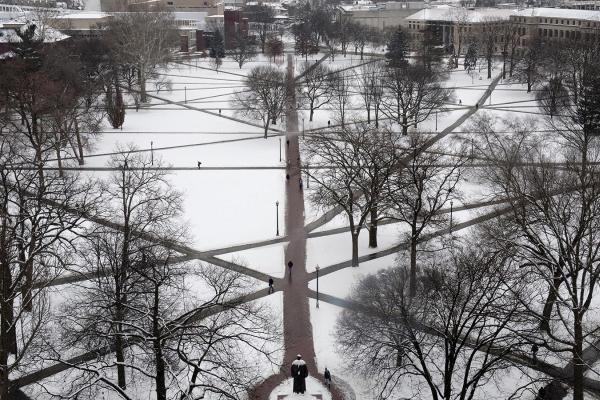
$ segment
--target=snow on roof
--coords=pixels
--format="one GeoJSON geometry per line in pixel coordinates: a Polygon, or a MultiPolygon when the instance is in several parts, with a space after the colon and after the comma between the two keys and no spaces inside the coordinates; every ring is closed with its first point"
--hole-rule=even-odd
{"type": "Polygon", "coordinates": [[[514,15],[526,17],[529,16],[537,17],[560,18],[564,18],[586,20],[600,20],[600,11],[594,10],[563,9],[553,8],[528,8],[530,9],[525,9],[515,12],[514,15]]]}
{"type": "Polygon", "coordinates": [[[425,20],[448,21],[453,21],[459,13],[464,14],[468,22],[480,22],[487,19],[494,19],[507,20],[511,15],[515,14],[515,10],[492,8],[486,8],[468,9],[445,6],[438,6],[440,7],[425,9],[421,10],[407,17],[406,20],[425,20]]]}
{"type": "MultiPolygon", "coordinates": [[[[61,41],[68,38],[69,36],[64,34],[57,30],[49,27],[42,27],[38,26],[35,31],[35,39],[43,39],[43,43],[52,43],[56,42],[61,41]]],[[[24,30],[31,22],[24,24],[19,28],[7,28],[0,24],[0,43],[17,43],[21,41],[18,35],[16,34],[15,29],[19,29],[24,30]]]]}
{"type": "Polygon", "coordinates": [[[100,12],[73,12],[75,13],[70,13],[59,15],[55,17],[52,18],[56,19],[101,19],[111,17],[111,15],[106,13],[100,12]]]}

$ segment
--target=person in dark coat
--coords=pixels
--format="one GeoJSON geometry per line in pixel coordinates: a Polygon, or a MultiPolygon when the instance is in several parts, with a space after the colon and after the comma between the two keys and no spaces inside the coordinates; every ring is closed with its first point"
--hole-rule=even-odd
{"type": "Polygon", "coordinates": [[[269,285],[268,292],[270,294],[274,292],[274,281],[272,277],[269,277],[268,284],[269,285]]]}
{"type": "Polygon", "coordinates": [[[304,394],[306,390],[306,384],[305,380],[308,375],[308,369],[304,360],[302,360],[302,355],[297,355],[297,357],[292,364],[291,369],[291,374],[293,378],[293,392],[295,393],[304,394]]]}
{"type": "Polygon", "coordinates": [[[324,377],[325,383],[328,389],[330,388],[331,384],[331,375],[329,370],[325,366],[324,377]]]}

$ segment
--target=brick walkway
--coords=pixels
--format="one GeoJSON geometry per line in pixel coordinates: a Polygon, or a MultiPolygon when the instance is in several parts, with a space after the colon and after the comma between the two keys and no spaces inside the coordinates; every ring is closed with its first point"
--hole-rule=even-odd
{"type": "MultiPolygon", "coordinates": [[[[285,260],[294,262],[291,273],[287,267],[285,278],[281,283],[283,287],[284,349],[284,361],[281,366],[279,374],[272,376],[259,385],[251,394],[250,398],[254,400],[267,400],[271,392],[282,382],[290,376],[291,363],[297,354],[301,354],[308,365],[310,375],[322,381],[323,377],[317,372],[309,306],[309,291],[308,287],[309,275],[305,269],[306,251],[306,231],[304,227],[304,196],[299,184],[300,174],[300,157],[298,135],[298,117],[295,105],[295,96],[289,99],[287,114],[287,139],[289,143],[286,153],[289,164],[289,171],[290,177],[286,187],[286,233],[289,240],[289,244],[285,252],[285,260]]],[[[294,79],[293,61],[292,56],[288,54],[288,81],[293,93],[294,79]]],[[[343,400],[343,396],[332,386],[332,400],[343,400]]]]}

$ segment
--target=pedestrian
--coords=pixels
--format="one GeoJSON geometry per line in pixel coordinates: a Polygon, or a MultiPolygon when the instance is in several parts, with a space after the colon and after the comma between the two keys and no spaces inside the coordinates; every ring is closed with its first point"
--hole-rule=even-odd
{"type": "Polygon", "coordinates": [[[202,164],[199,160],[197,163],[197,168],[200,169],[201,168],[201,164],[202,164]]]}
{"type": "Polygon", "coordinates": [[[532,346],[531,350],[532,352],[532,356],[535,364],[536,363],[537,365],[537,354],[539,350],[539,348],[537,344],[535,342],[532,346]]]}
{"type": "Polygon", "coordinates": [[[329,119],[328,122],[328,128],[331,124],[331,122],[329,119]]]}
{"type": "Polygon", "coordinates": [[[222,111],[220,108],[219,111],[220,116],[222,111]]]}
{"type": "Polygon", "coordinates": [[[303,189],[303,185],[302,178],[299,178],[299,189],[301,190],[303,189]]]}
{"type": "Polygon", "coordinates": [[[289,148],[290,142],[288,138],[286,141],[286,143],[288,148],[289,148]]]}
{"type": "Polygon", "coordinates": [[[478,109],[478,103],[475,104],[476,109],[478,109]]]}
{"type": "Polygon", "coordinates": [[[268,283],[269,287],[268,290],[268,294],[274,293],[274,281],[272,277],[269,277],[268,283]]]}
{"type": "Polygon", "coordinates": [[[290,175],[288,174],[286,174],[286,181],[289,181],[290,177],[290,175]]]}
{"type": "Polygon", "coordinates": [[[331,375],[329,370],[325,367],[324,375],[325,385],[326,385],[328,389],[330,389],[331,381],[331,375]]]}
{"type": "Polygon", "coordinates": [[[308,369],[304,360],[302,360],[302,357],[299,353],[296,358],[293,362],[291,368],[291,374],[293,378],[293,392],[299,394],[304,394],[306,390],[306,384],[305,380],[308,375],[308,369]]]}
{"type": "Polygon", "coordinates": [[[289,277],[291,278],[293,263],[291,260],[289,261],[288,261],[287,265],[289,273],[289,277]]]}
{"type": "Polygon", "coordinates": [[[459,105],[462,105],[462,101],[463,100],[459,99],[459,105]]]}

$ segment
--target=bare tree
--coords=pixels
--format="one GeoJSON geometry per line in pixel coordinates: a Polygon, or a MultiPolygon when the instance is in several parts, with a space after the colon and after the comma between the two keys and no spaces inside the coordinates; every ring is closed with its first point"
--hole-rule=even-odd
{"type": "Polygon", "coordinates": [[[466,42],[467,43],[471,42],[472,37],[470,30],[470,20],[467,8],[460,7],[462,8],[455,8],[450,10],[450,18],[452,19],[455,32],[454,42],[452,43],[454,66],[454,68],[458,68],[460,55],[466,42]]]}
{"type": "Polygon", "coordinates": [[[244,64],[245,63],[255,58],[256,54],[256,50],[253,42],[251,38],[245,35],[238,31],[234,44],[234,48],[230,52],[232,59],[236,61],[240,69],[241,69],[244,64]]]}
{"type": "Polygon", "coordinates": [[[379,128],[379,115],[383,97],[383,83],[384,65],[379,62],[375,62],[362,65],[358,71],[360,72],[355,72],[355,80],[358,91],[360,95],[367,114],[367,122],[371,124],[371,113],[372,111],[375,121],[375,126],[379,128]]]}
{"type": "Polygon", "coordinates": [[[31,169],[32,161],[29,150],[12,134],[4,134],[0,140],[0,334],[0,398],[7,400],[12,389],[11,377],[26,369],[49,353],[47,343],[50,339],[46,330],[49,319],[49,306],[46,287],[54,278],[73,266],[78,246],[80,229],[85,222],[81,215],[65,210],[78,207],[85,209],[92,204],[90,185],[82,181],[75,175],[59,177],[57,173],[47,172],[42,183],[38,178],[37,169],[31,169]]]}
{"type": "Polygon", "coordinates": [[[401,125],[403,134],[407,134],[409,126],[415,126],[428,119],[431,113],[439,109],[452,98],[452,90],[445,88],[442,84],[441,72],[429,71],[415,65],[407,65],[402,68],[389,68],[386,74],[384,86],[384,93],[381,110],[384,115],[401,125]]]}
{"type": "Polygon", "coordinates": [[[344,310],[337,324],[337,334],[349,367],[358,373],[372,379],[378,392],[378,398],[398,398],[401,385],[406,393],[406,382],[410,380],[411,397],[419,399],[472,399],[482,395],[481,387],[498,372],[511,365],[503,358],[519,345],[519,338],[506,328],[517,319],[519,304],[506,282],[511,280],[511,271],[502,254],[457,248],[454,254],[445,254],[442,259],[429,261],[423,269],[416,297],[409,296],[408,275],[402,267],[382,271],[362,279],[349,298],[353,308],[344,310]]]}
{"type": "Polygon", "coordinates": [[[310,63],[304,63],[301,70],[302,81],[299,86],[300,96],[305,98],[310,108],[309,121],[312,121],[315,110],[330,103],[332,99],[332,92],[331,87],[332,75],[328,67],[322,64],[314,65],[310,63]]]}
{"type": "Polygon", "coordinates": [[[385,198],[388,204],[387,217],[406,223],[409,227],[408,237],[410,245],[409,295],[414,297],[417,292],[417,255],[418,247],[422,233],[428,228],[447,226],[447,216],[439,212],[451,201],[458,196],[456,188],[461,178],[463,167],[466,161],[462,150],[455,151],[456,156],[448,157],[443,155],[443,150],[437,146],[425,148],[427,141],[417,133],[409,136],[409,147],[404,152],[408,161],[390,177],[387,183],[385,198]]]}
{"type": "Polygon", "coordinates": [[[351,96],[352,86],[350,82],[350,77],[348,71],[339,70],[332,73],[330,78],[331,102],[331,108],[337,112],[338,119],[343,129],[344,128],[348,110],[351,106],[352,100],[351,96]]]}
{"type": "Polygon", "coordinates": [[[529,93],[540,80],[542,76],[540,72],[541,68],[541,63],[543,56],[543,45],[540,37],[536,35],[528,39],[524,53],[515,67],[515,71],[514,78],[520,82],[523,82],[527,84],[527,92],[529,93]]]}
{"type": "Polygon", "coordinates": [[[335,206],[341,207],[349,222],[352,241],[352,266],[358,267],[358,239],[361,231],[366,225],[369,217],[380,212],[377,208],[382,200],[383,189],[390,175],[396,166],[396,156],[393,150],[394,134],[387,130],[380,130],[362,122],[357,122],[340,129],[323,131],[310,135],[306,142],[306,150],[311,168],[306,171],[317,184],[316,189],[310,193],[310,199],[317,207],[328,208],[335,206]]]}
{"type": "MultiPolygon", "coordinates": [[[[495,229],[490,236],[495,237],[500,246],[510,247],[514,254],[514,262],[523,279],[531,285],[523,300],[540,330],[532,339],[555,352],[570,353],[573,370],[573,399],[583,400],[583,383],[585,367],[583,347],[594,340],[597,324],[589,312],[600,275],[599,215],[600,195],[597,169],[600,158],[600,147],[594,134],[572,120],[555,141],[551,159],[547,151],[548,142],[531,133],[534,127],[522,122],[506,123],[515,134],[508,138],[500,135],[489,121],[483,120],[479,125],[485,134],[484,149],[487,157],[495,161],[495,168],[486,171],[488,181],[494,185],[495,192],[509,200],[510,213],[501,225],[503,229],[495,229]],[[551,163],[562,160],[560,168],[551,163]],[[548,287],[545,292],[540,293],[543,287],[548,287]]],[[[561,118],[552,118],[553,123],[561,118]]]]}
{"type": "Polygon", "coordinates": [[[247,90],[234,93],[234,104],[240,107],[240,114],[256,119],[262,120],[264,128],[264,137],[267,138],[268,130],[270,124],[276,124],[276,120],[284,115],[288,96],[288,87],[285,74],[277,68],[269,66],[257,66],[250,71],[246,79],[246,84],[247,90]]]}
{"type": "Polygon", "coordinates": [[[355,78],[356,85],[366,111],[367,111],[367,122],[371,124],[371,111],[373,111],[373,115],[375,118],[375,127],[379,127],[379,112],[383,96],[383,79],[384,67],[382,63],[376,62],[361,65],[359,72],[355,72],[356,80],[355,78]]]}
{"type": "Polygon", "coordinates": [[[176,26],[173,14],[169,12],[157,10],[119,14],[109,22],[107,29],[107,41],[113,53],[114,59],[120,64],[132,66],[136,70],[141,102],[147,102],[146,83],[158,68],[166,65],[171,59],[173,49],[177,44],[176,26]]]}
{"type": "Polygon", "coordinates": [[[271,59],[271,62],[275,62],[275,60],[283,55],[284,47],[283,43],[280,39],[273,35],[267,39],[266,46],[265,54],[271,59]]]}
{"type": "Polygon", "coordinates": [[[497,51],[497,47],[498,39],[503,32],[503,21],[492,18],[485,18],[481,26],[481,31],[479,34],[479,39],[480,45],[477,47],[482,51],[482,55],[486,61],[487,65],[487,78],[491,80],[491,73],[493,65],[493,58],[497,51]]]}

